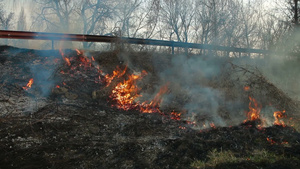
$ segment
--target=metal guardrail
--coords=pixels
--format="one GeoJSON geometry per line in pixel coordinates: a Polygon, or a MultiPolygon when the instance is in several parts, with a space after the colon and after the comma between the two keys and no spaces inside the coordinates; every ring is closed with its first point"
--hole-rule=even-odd
{"type": "Polygon", "coordinates": [[[172,47],[172,53],[174,54],[174,47],[188,48],[201,49],[219,51],[231,52],[246,53],[267,54],[270,52],[267,50],[257,49],[241,48],[221,46],[205,44],[189,43],[170,41],[150,39],[131,38],[112,36],[95,35],[75,34],[51,33],[41,32],[18,31],[0,30],[0,38],[15,39],[20,39],[43,40],[52,40],[52,49],[54,49],[54,41],[72,41],[91,42],[95,42],[118,43],[140,44],[144,45],[165,46],[172,47]]]}

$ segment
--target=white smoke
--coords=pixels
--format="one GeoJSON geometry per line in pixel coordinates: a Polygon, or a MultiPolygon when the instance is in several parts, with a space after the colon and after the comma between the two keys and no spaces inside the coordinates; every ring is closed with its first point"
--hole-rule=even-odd
{"type": "Polygon", "coordinates": [[[170,93],[164,97],[164,101],[161,107],[166,107],[173,104],[181,104],[182,108],[187,112],[183,117],[187,120],[195,121],[198,123],[213,123],[222,127],[225,123],[219,115],[218,112],[220,103],[224,102],[222,92],[214,88],[209,84],[211,80],[219,75],[221,70],[222,62],[218,59],[216,59],[199,56],[188,57],[183,55],[177,55],[172,58],[169,69],[168,68],[159,75],[163,83],[169,82],[170,93]]]}

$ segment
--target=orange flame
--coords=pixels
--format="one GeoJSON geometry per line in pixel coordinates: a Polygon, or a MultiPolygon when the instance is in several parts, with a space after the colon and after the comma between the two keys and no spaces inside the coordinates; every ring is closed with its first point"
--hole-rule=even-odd
{"type": "Polygon", "coordinates": [[[167,84],[163,86],[160,88],[160,90],[156,95],[153,100],[150,104],[150,105],[156,106],[160,106],[158,105],[162,102],[162,98],[163,94],[165,94],[168,90],[168,85],[170,84],[167,84]]]}
{"type": "Polygon", "coordinates": [[[32,85],[34,81],[32,77],[24,88],[23,86],[24,91],[25,90],[29,90],[27,89],[31,88],[32,85]]]}
{"type": "Polygon", "coordinates": [[[210,127],[216,129],[216,127],[214,123],[212,123],[214,122],[210,123],[210,127]]]}
{"type": "Polygon", "coordinates": [[[250,120],[253,121],[259,119],[260,116],[261,106],[255,99],[249,96],[249,101],[250,99],[249,106],[249,112],[247,112],[247,120],[244,121],[250,120]]]}
{"type": "Polygon", "coordinates": [[[167,85],[162,86],[159,91],[154,98],[148,105],[147,102],[145,102],[141,103],[140,107],[140,111],[143,113],[153,113],[157,112],[161,113],[159,109],[159,107],[162,101],[162,97],[168,90],[168,85],[170,84],[165,84],[167,85]]]}
{"type": "Polygon", "coordinates": [[[182,126],[179,126],[180,129],[185,130],[186,130],[186,127],[182,126]]]}
{"type": "Polygon", "coordinates": [[[174,111],[172,111],[171,114],[171,119],[176,120],[181,120],[181,114],[183,113],[178,113],[174,111]]]}
{"type": "Polygon", "coordinates": [[[285,126],[285,124],[283,120],[279,120],[287,115],[285,115],[285,110],[282,111],[278,111],[274,112],[273,116],[274,116],[275,119],[274,124],[274,125],[278,125],[285,126]]]}
{"type": "MultiPolygon", "coordinates": [[[[133,74],[128,77],[129,79],[123,82],[124,83],[120,83],[112,90],[112,94],[109,96],[114,99],[117,103],[116,107],[120,109],[127,110],[134,108],[137,106],[134,102],[135,99],[141,96],[137,93],[140,91],[140,87],[139,89],[136,84],[137,80],[142,78],[146,73],[144,70],[141,74],[135,75],[133,74]]],[[[117,75],[115,71],[112,77],[118,76],[117,75]]],[[[122,71],[121,74],[123,73],[122,71]]]]}
{"type": "Polygon", "coordinates": [[[71,67],[71,63],[69,58],[65,57],[64,58],[64,59],[69,67],[70,65],[71,67]]]}
{"type": "Polygon", "coordinates": [[[95,61],[92,55],[92,58],[88,58],[85,54],[84,56],[84,51],[80,51],[79,49],[75,49],[77,53],[78,57],[81,62],[80,66],[84,66],[85,68],[90,67],[92,67],[92,61],[95,61]]]}
{"type": "Polygon", "coordinates": [[[250,90],[250,86],[245,86],[244,89],[244,91],[249,91],[250,90]]]}
{"type": "Polygon", "coordinates": [[[63,59],[64,59],[68,66],[71,66],[71,63],[69,58],[65,57],[63,52],[60,48],[59,51],[63,59]]]}
{"type": "MultiPolygon", "coordinates": [[[[159,111],[159,106],[162,101],[162,95],[166,93],[168,90],[168,84],[161,87],[159,91],[155,96],[153,100],[149,103],[147,101],[140,103],[142,102],[135,102],[136,99],[142,96],[143,95],[139,94],[139,93],[141,89],[136,85],[137,81],[143,78],[147,73],[146,71],[142,71],[141,73],[136,75],[134,74],[128,76],[128,80],[124,80],[124,82],[122,82],[116,85],[112,92],[110,96],[116,103],[115,107],[125,110],[134,109],[138,110],[143,113],[157,113],[157,112],[162,114],[160,110],[159,111]]],[[[125,73],[127,69],[127,67],[126,66],[124,70],[121,70],[118,66],[117,68],[113,73],[112,75],[107,75],[105,76],[106,86],[109,86],[114,78],[118,78],[122,77],[125,73]]],[[[180,118],[178,115],[177,119],[180,118]]]]}
{"type": "Polygon", "coordinates": [[[76,49],[75,49],[77,53],[77,55],[83,54],[82,53],[80,50],[76,49]]]}
{"type": "Polygon", "coordinates": [[[276,143],[275,141],[270,138],[267,137],[267,141],[272,145],[276,143]]]}
{"type": "Polygon", "coordinates": [[[288,145],[289,143],[287,141],[277,142],[272,139],[268,137],[267,136],[267,141],[272,145],[276,144],[278,145],[282,144],[280,145],[288,145]]]}
{"type": "Polygon", "coordinates": [[[123,76],[126,72],[127,70],[127,65],[123,71],[117,66],[116,70],[114,70],[112,75],[110,76],[109,74],[105,75],[106,87],[107,87],[111,84],[112,80],[116,77],[119,78],[123,76]]]}
{"type": "Polygon", "coordinates": [[[81,56],[83,55],[79,56],[79,58],[82,63],[81,65],[84,65],[86,67],[91,67],[92,63],[91,65],[91,60],[85,56],[81,56]]]}

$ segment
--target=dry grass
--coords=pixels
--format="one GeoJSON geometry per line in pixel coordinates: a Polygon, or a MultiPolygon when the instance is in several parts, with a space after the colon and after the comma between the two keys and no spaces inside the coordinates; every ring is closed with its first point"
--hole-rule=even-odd
{"type": "Polygon", "coordinates": [[[235,157],[233,152],[231,151],[222,151],[218,152],[217,149],[213,149],[213,150],[209,152],[208,156],[209,160],[205,162],[205,161],[198,160],[192,163],[191,166],[191,167],[199,169],[203,169],[209,167],[214,167],[218,164],[223,163],[238,162],[239,159],[235,157]]]}
{"type": "Polygon", "coordinates": [[[278,155],[274,153],[268,151],[264,149],[260,150],[257,149],[252,152],[251,152],[249,156],[241,157],[236,157],[234,153],[231,151],[218,151],[214,148],[213,150],[209,152],[207,161],[203,161],[199,160],[193,162],[191,165],[192,168],[201,169],[210,168],[214,168],[218,165],[228,163],[236,163],[238,166],[238,163],[245,162],[245,161],[250,162],[257,164],[262,164],[262,163],[266,164],[270,164],[283,160],[298,160],[294,157],[287,157],[283,155],[278,155]]]}

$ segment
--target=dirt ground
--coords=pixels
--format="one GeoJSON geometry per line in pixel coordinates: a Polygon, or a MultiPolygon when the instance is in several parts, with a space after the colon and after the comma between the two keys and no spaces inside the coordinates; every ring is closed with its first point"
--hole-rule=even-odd
{"type": "MultiPolygon", "coordinates": [[[[208,165],[204,168],[297,168],[300,164],[300,135],[292,124],[297,123],[298,102],[289,97],[255,70],[243,68],[228,58],[210,58],[203,56],[208,64],[214,64],[216,59],[218,64],[223,65],[217,78],[205,78],[201,85],[222,91],[223,97],[233,104],[238,99],[240,104],[236,106],[221,104],[217,110],[217,115],[233,125],[200,127],[192,124],[187,120],[188,112],[183,118],[174,120],[170,114],[171,110],[182,111],[183,107],[191,98],[181,93],[185,90],[177,90],[178,84],[170,84],[169,93],[175,93],[168,103],[174,103],[159,107],[165,114],[155,113],[142,113],[135,109],[125,111],[112,106],[115,102],[109,98],[111,88],[106,86],[101,80],[107,74],[111,74],[117,66],[123,69],[128,65],[127,75],[145,70],[149,74],[139,84],[145,93],[154,93],[161,82],[161,73],[172,66],[172,55],[166,54],[152,54],[145,52],[133,52],[115,51],[107,52],[85,51],[86,56],[95,58],[95,63],[91,67],[79,66],[79,61],[75,59],[71,60],[71,66],[77,67],[72,69],[63,61],[61,53],[57,50],[37,51],[39,50],[20,49],[7,46],[0,46],[0,107],[1,111],[0,122],[0,168],[138,168],[197,168],[191,164],[198,160],[205,162],[211,160],[209,155],[213,150],[222,151],[230,150],[234,156],[243,160],[219,163],[214,166],[208,165]],[[232,113],[232,109],[248,110],[248,95],[258,98],[259,102],[264,105],[274,104],[278,109],[287,111],[286,126],[279,125],[259,126],[263,122],[259,120],[245,122],[239,118],[233,120],[233,116],[241,116],[232,113]],[[257,150],[265,150],[283,158],[282,160],[272,161],[265,160],[255,161],[247,159],[257,150]],[[36,80],[31,88],[25,91],[24,87],[30,78],[36,80]],[[245,92],[243,88],[246,84],[252,89],[245,92]]],[[[66,57],[79,56],[74,50],[67,50],[63,52],[66,57]]],[[[202,120],[211,118],[204,115],[198,114],[195,118],[200,125],[202,120]]],[[[125,80],[120,79],[112,82],[112,84],[125,80]]]]}

